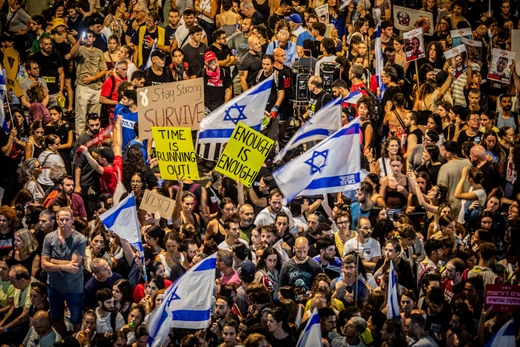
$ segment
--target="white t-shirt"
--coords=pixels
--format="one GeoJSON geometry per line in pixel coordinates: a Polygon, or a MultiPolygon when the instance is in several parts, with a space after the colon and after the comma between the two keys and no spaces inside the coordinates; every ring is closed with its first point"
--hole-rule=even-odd
{"type": "Polygon", "coordinates": [[[344,255],[350,252],[355,251],[359,254],[362,259],[366,261],[370,261],[375,257],[381,256],[381,250],[380,243],[376,240],[370,237],[367,242],[363,244],[358,242],[357,238],[353,238],[345,242],[343,255],[344,255]]]}
{"type": "MultiPolygon", "coordinates": [[[[110,314],[106,315],[106,317],[102,318],[99,312],[99,307],[95,309],[96,315],[96,329],[97,333],[101,333],[103,334],[113,332],[110,321],[110,314]]],[[[116,330],[118,330],[124,326],[125,322],[123,316],[118,312],[116,316],[116,330]]]]}
{"type": "MultiPolygon", "coordinates": [[[[177,45],[181,48],[183,48],[190,40],[188,36],[189,36],[189,28],[188,28],[183,24],[177,28],[177,29],[175,33],[175,37],[177,41],[177,45]]],[[[203,39],[206,35],[206,33],[203,29],[202,36],[203,39]]]]}
{"type": "Polygon", "coordinates": [[[48,151],[44,151],[39,155],[38,160],[42,166],[42,172],[39,176],[37,180],[41,185],[50,186],[54,186],[54,182],[50,178],[51,170],[59,166],[65,168],[64,162],[60,155],[48,151]]]}
{"type": "MultiPolygon", "coordinates": [[[[464,216],[465,212],[469,209],[469,207],[473,202],[475,200],[469,200],[461,199],[461,207],[457,221],[462,224],[465,224],[464,216]]],[[[479,202],[481,206],[485,206],[486,202],[486,193],[484,189],[480,189],[473,191],[473,187],[470,187],[469,192],[474,192],[477,196],[479,202]]]]}

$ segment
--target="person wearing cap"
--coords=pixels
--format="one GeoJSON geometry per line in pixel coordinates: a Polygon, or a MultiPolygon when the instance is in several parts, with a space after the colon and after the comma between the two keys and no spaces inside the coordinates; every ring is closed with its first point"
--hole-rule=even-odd
{"type": "Polygon", "coordinates": [[[173,77],[169,69],[165,69],[165,64],[166,56],[161,50],[155,49],[151,54],[151,59],[152,65],[144,71],[146,77],[145,86],[158,85],[166,83],[169,83],[173,81],[173,77]]]}
{"type": "Polygon", "coordinates": [[[122,131],[121,129],[122,117],[117,117],[114,127],[113,134],[113,143],[112,148],[108,147],[102,147],[94,149],[94,151],[97,155],[96,159],[89,153],[88,149],[85,145],[79,146],[80,151],[86,158],[91,167],[101,175],[100,179],[101,189],[101,193],[108,193],[114,196],[118,182],[123,179],[122,168],[122,131]]]}
{"type": "Polygon", "coordinates": [[[107,43],[107,39],[102,32],[103,29],[104,19],[102,15],[98,13],[93,13],[88,20],[89,29],[94,33],[94,39],[93,46],[99,49],[105,53],[108,49],[107,43]]]}
{"type": "Polygon", "coordinates": [[[204,102],[205,106],[211,111],[213,111],[232,98],[232,80],[229,72],[226,70],[218,66],[217,56],[211,51],[207,51],[204,55],[204,69],[200,71],[198,77],[203,77],[204,81],[204,96],[205,94],[204,102]]]}
{"type": "Polygon", "coordinates": [[[303,21],[299,13],[293,13],[288,16],[285,17],[286,20],[288,20],[290,25],[292,34],[296,36],[297,37],[301,34],[307,30],[302,26],[303,21]]]}
{"type": "Polygon", "coordinates": [[[85,127],[87,111],[99,114],[101,110],[101,106],[99,100],[102,84],[107,70],[105,59],[102,51],[94,46],[95,33],[89,29],[84,32],[84,36],[76,41],[70,52],[70,59],[74,59],[76,63],[76,108],[75,118],[76,136],[79,136],[85,132],[85,127]]]}
{"type": "MultiPolygon", "coordinates": [[[[195,19],[196,13],[193,8],[186,8],[182,14],[184,20],[184,24],[179,26],[175,33],[175,37],[172,44],[172,48],[182,48],[187,45],[190,39],[190,28],[196,26],[195,19]]],[[[206,32],[203,29],[201,41],[207,44],[206,32]]]]}
{"type": "Polygon", "coordinates": [[[207,44],[202,41],[204,31],[202,27],[197,25],[189,28],[189,39],[188,43],[181,48],[185,56],[185,60],[189,62],[192,69],[194,73],[198,75],[204,66],[203,57],[208,50],[207,44]]]}
{"type": "Polygon", "coordinates": [[[155,50],[160,50],[164,52],[169,52],[170,49],[169,42],[166,37],[166,33],[164,28],[159,26],[160,18],[159,14],[156,12],[149,12],[146,17],[146,25],[139,28],[138,34],[134,39],[134,45],[138,47],[138,62],[137,66],[142,67],[148,60],[150,54],[155,44],[155,50]]]}

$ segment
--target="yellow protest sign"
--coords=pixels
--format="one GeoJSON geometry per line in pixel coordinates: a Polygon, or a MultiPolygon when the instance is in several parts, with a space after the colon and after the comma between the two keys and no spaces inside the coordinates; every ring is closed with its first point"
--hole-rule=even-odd
{"type": "Polygon", "coordinates": [[[230,139],[216,165],[215,170],[235,180],[239,179],[244,186],[250,188],[267,156],[273,147],[274,141],[251,128],[239,122],[233,132],[230,139]]]}
{"type": "Polygon", "coordinates": [[[12,47],[10,47],[5,50],[4,55],[4,61],[3,63],[5,67],[7,77],[5,81],[8,91],[12,91],[18,98],[24,95],[23,91],[20,87],[16,79],[19,71],[19,53],[12,47]]]}
{"type": "Polygon", "coordinates": [[[162,178],[165,179],[176,179],[179,177],[190,180],[198,180],[199,176],[197,164],[197,160],[194,149],[191,132],[191,128],[159,127],[152,127],[153,138],[155,143],[156,153],[162,178]]]}

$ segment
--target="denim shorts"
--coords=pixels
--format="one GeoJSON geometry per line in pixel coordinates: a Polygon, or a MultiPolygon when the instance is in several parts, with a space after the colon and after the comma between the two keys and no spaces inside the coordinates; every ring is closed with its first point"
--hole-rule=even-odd
{"type": "Polygon", "coordinates": [[[82,320],[83,308],[83,292],[75,293],[63,293],[56,289],[51,286],[48,286],[48,296],[50,304],[50,309],[51,319],[54,323],[56,321],[64,320],[64,313],[65,307],[64,302],[66,302],[70,312],[70,322],[73,324],[80,324],[82,320]]]}

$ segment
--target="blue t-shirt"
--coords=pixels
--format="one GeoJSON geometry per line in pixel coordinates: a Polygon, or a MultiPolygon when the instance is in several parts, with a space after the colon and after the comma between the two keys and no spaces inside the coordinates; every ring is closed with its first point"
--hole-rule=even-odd
{"type": "Polygon", "coordinates": [[[370,209],[366,211],[361,209],[359,202],[355,202],[351,204],[351,215],[352,219],[351,224],[351,229],[356,230],[356,226],[357,220],[361,217],[368,217],[370,213],[370,209]]]}
{"type": "Polygon", "coordinates": [[[296,45],[299,46],[303,47],[303,44],[304,40],[309,39],[313,40],[311,41],[315,41],[315,40],[309,32],[307,30],[303,32],[297,37],[297,41],[296,45]]]}
{"type": "MultiPolygon", "coordinates": [[[[122,114],[123,118],[122,123],[122,148],[124,149],[130,141],[135,139],[136,138],[136,134],[134,130],[134,125],[138,120],[138,112],[127,112],[122,114]]],[[[123,109],[129,110],[125,106],[123,109]]]]}

